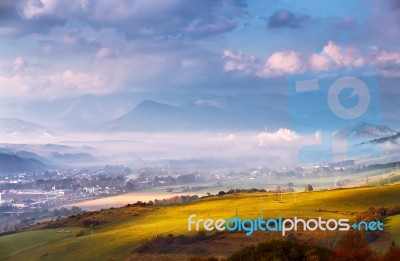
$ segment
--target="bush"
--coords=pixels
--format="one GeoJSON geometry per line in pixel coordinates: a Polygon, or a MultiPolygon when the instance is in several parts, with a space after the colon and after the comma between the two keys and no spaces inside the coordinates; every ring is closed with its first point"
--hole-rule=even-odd
{"type": "Polygon", "coordinates": [[[288,241],[272,240],[272,241],[261,243],[256,246],[249,246],[242,249],[232,255],[228,259],[228,261],[241,261],[276,260],[328,260],[333,257],[333,253],[327,249],[315,246],[311,246],[303,243],[299,243],[294,241],[288,241]]]}
{"type": "Polygon", "coordinates": [[[99,220],[95,219],[83,219],[82,221],[82,225],[85,227],[93,226],[93,227],[99,224],[100,223],[99,220]]]}
{"type": "Polygon", "coordinates": [[[79,230],[75,232],[74,235],[76,237],[83,236],[85,234],[83,230],[79,230]]]}
{"type": "Polygon", "coordinates": [[[336,251],[337,255],[340,260],[351,260],[355,261],[360,260],[360,261],[371,260],[375,260],[374,253],[370,248],[367,243],[365,239],[364,239],[359,231],[348,231],[342,238],[339,242],[339,246],[336,251]]]}
{"type": "Polygon", "coordinates": [[[169,234],[166,236],[157,236],[151,240],[147,240],[143,241],[141,245],[132,251],[135,253],[184,253],[199,254],[203,255],[207,254],[207,250],[198,244],[202,242],[206,242],[214,240],[222,235],[222,232],[217,232],[211,235],[207,235],[204,231],[200,231],[192,236],[180,235],[176,236],[169,234]]]}
{"type": "Polygon", "coordinates": [[[390,248],[389,249],[384,256],[383,255],[382,261],[388,261],[397,260],[400,256],[400,249],[398,245],[397,247],[394,241],[393,241],[390,248]]]}

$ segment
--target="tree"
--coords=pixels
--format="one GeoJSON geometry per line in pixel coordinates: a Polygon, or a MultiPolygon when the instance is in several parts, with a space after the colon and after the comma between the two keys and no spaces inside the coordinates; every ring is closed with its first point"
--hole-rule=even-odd
{"type": "Polygon", "coordinates": [[[305,184],[305,189],[306,193],[308,191],[313,191],[313,189],[312,185],[308,184],[306,186],[305,184]]]}
{"type": "Polygon", "coordinates": [[[74,215],[79,214],[83,212],[82,209],[76,206],[73,206],[70,211],[72,215],[73,214],[74,215]]]}
{"type": "Polygon", "coordinates": [[[287,185],[288,192],[293,192],[294,191],[293,186],[294,188],[294,183],[292,182],[288,182],[287,185]]]}
{"type": "Polygon", "coordinates": [[[359,231],[354,230],[350,230],[343,236],[339,242],[339,246],[336,251],[339,260],[351,260],[355,261],[360,260],[360,261],[369,260],[373,260],[374,257],[373,252],[369,247],[367,243],[359,231]]]}

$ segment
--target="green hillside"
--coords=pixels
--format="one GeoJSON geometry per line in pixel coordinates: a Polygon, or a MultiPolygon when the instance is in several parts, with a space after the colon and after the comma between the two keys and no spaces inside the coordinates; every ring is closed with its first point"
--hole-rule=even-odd
{"type": "MultiPolygon", "coordinates": [[[[99,227],[91,235],[90,231],[86,231],[86,235],[79,237],[75,237],[70,234],[60,234],[54,229],[31,231],[8,235],[0,237],[0,260],[109,260],[114,258],[118,260],[127,258],[131,255],[131,251],[141,243],[143,239],[147,239],[160,234],[178,234],[187,233],[187,219],[189,215],[196,214],[198,218],[231,218],[237,213],[239,217],[245,218],[258,217],[262,208],[264,217],[314,217],[337,218],[346,217],[352,219],[357,212],[365,211],[372,207],[389,207],[399,203],[400,189],[400,184],[376,187],[366,187],[360,188],[286,194],[280,195],[276,194],[256,193],[234,194],[207,198],[194,202],[186,204],[161,207],[153,212],[142,214],[123,221],[110,223],[99,227]]],[[[399,215],[390,217],[390,232],[394,233],[394,237],[399,241],[399,215]]],[[[80,229],[76,227],[68,229],[72,231],[80,229]]]]}

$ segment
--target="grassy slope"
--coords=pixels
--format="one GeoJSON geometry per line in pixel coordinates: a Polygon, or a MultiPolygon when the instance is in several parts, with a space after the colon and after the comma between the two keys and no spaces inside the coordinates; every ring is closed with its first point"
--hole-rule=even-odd
{"type": "Polygon", "coordinates": [[[283,204],[277,200],[279,196],[255,193],[251,194],[231,195],[206,199],[189,204],[164,207],[156,211],[138,216],[126,221],[111,224],[95,230],[94,234],[80,237],[52,238],[57,236],[54,230],[31,231],[0,237],[0,259],[19,260],[80,260],[107,260],[113,257],[120,259],[129,256],[129,252],[137,246],[142,240],[158,234],[164,234],[171,233],[176,234],[187,233],[187,217],[192,214],[197,214],[197,218],[211,217],[215,219],[220,218],[229,218],[235,215],[236,209],[240,218],[259,216],[262,200],[264,212],[264,218],[281,216],[286,217],[316,217],[320,216],[328,218],[353,217],[350,212],[364,211],[371,207],[391,206],[399,202],[400,184],[397,185],[328,191],[296,194],[296,203],[294,194],[283,194],[283,204]],[[49,238],[49,243],[41,245],[37,243],[40,238],[49,238]],[[40,257],[46,253],[49,254],[44,257],[40,257]],[[339,211],[334,214],[330,211],[339,211]]]}
{"type": "Polygon", "coordinates": [[[392,234],[394,239],[397,244],[400,244],[400,215],[394,215],[396,216],[389,217],[386,224],[388,231],[392,234]]]}

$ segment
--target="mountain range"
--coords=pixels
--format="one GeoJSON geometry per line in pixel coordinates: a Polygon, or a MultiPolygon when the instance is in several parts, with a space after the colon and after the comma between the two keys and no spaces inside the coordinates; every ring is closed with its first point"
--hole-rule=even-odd
{"type": "Polygon", "coordinates": [[[116,119],[106,123],[103,128],[108,131],[188,131],[211,130],[230,130],[234,131],[241,130],[261,130],[265,124],[274,129],[288,126],[288,114],[285,110],[276,109],[267,105],[258,103],[245,102],[239,105],[235,104],[235,100],[226,99],[222,100],[197,100],[181,106],[170,105],[149,100],[143,101],[130,111],[124,115],[116,119]]]}
{"type": "MultiPolygon", "coordinates": [[[[206,130],[229,131],[262,131],[266,125],[272,131],[282,128],[287,128],[297,131],[303,122],[307,122],[309,130],[316,130],[322,126],[334,126],[335,130],[345,127],[341,124],[326,119],[327,112],[326,97],[321,93],[316,93],[309,96],[305,95],[300,98],[306,106],[305,110],[300,112],[291,108],[289,104],[290,96],[282,93],[274,93],[223,95],[200,93],[167,93],[123,93],[100,96],[86,95],[80,97],[57,100],[31,102],[24,104],[0,104],[0,117],[3,116],[3,126],[0,125],[0,132],[4,135],[35,134],[34,136],[45,136],[52,133],[91,132],[105,131],[112,132],[137,131],[199,131],[206,130]],[[298,123],[293,124],[293,120],[298,123]]],[[[400,116],[392,113],[398,110],[398,97],[390,97],[382,108],[382,122],[396,128],[400,128],[399,122],[400,116]]],[[[399,95],[396,93],[391,96],[399,95]]]]}

